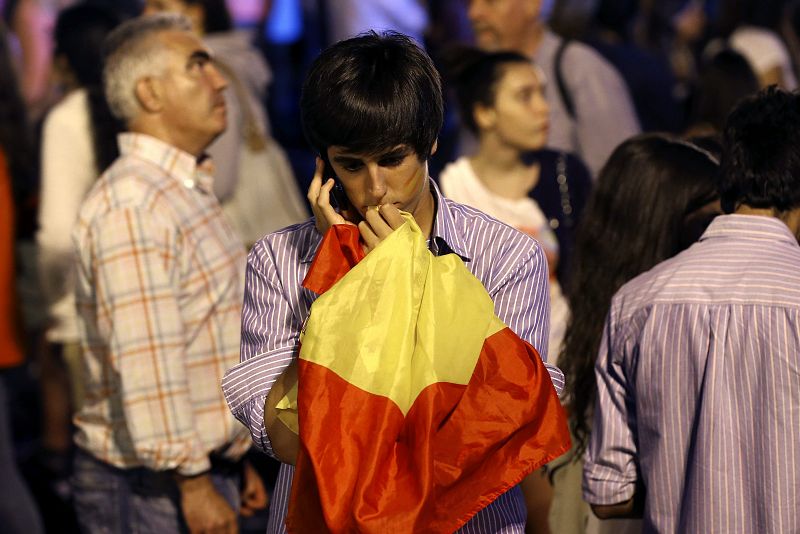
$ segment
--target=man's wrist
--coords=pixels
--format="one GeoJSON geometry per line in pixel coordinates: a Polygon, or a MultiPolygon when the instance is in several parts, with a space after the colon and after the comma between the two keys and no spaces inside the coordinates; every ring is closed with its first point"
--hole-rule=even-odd
{"type": "Polygon", "coordinates": [[[207,489],[208,485],[213,485],[209,476],[210,471],[205,471],[197,474],[189,475],[185,475],[181,474],[177,472],[173,472],[173,477],[181,492],[193,492],[207,489]]]}

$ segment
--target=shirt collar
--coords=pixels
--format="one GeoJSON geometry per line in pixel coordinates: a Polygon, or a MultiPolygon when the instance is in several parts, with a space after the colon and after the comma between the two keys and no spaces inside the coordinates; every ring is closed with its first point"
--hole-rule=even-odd
{"type": "Polygon", "coordinates": [[[436,183],[430,179],[431,189],[434,197],[436,212],[433,228],[431,234],[431,249],[435,256],[441,256],[450,253],[454,253],[460,257],[463,261],[467,262],[471,260],[467,253],[462,233],[458,232],[456,226],[452,211],[449,204],[442,195],[436,183]]]}
{"type": "Polygon", "coordinates": [[[141,133],[126,132],[118,135],[118,142],[121,154],[134,156],[149,162],[164,170],[168,175],[176,179],[185,187],[191,189],[196,187],[206,193],[211,193],[213,184],[213,176],[207,169],[212,168],[205,163],[199,167],[195,157],[157,138],[141,133]]]}
{"type": "MultiPolygon", "coordinates": [[[[429,178],[429,182],[434,199],[435,217],[430,239],[429,247],[435,256],[440,256],[451,253],[458,255],[463,261],[468,262],[471,258],[465,253],[466,249],[462,235],[457,231],[451,208],[442,196],[437,184],[429,178]]],[[[309,263],[313,261],[322,238],[316,231],[313,237],[300,259],[301,263],[309,263]]]]}
{"type": "Polygon", "coordinates": [[[701,241],[710,239],[727,238],[746,239],[764,241],[780,241],[788,243],[794,246],[799,246],[797,239],[783,222],[775,217],[754,215],[730,214],[715,217],[700,239],[701,241]]]}

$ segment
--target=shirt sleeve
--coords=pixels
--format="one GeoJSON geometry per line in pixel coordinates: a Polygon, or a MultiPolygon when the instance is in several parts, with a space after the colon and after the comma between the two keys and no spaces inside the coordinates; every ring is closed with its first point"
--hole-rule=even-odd
{"type": "Polygon", "coordinates": [[[634,107],[626,85],[619,73],[600,55],[589,49],[580,49],[584,56],[573,55],[579,52],[574,45],[566,49],[564,58],[577,58],[566,63],[574,68],[565,69],[565,75],[570,77],[570,88],[574,98],[576,117],[577,140],[580,148],[580,154],[592,173],[596,177],[612,152],[621,142],[638,133],[640,128],[634,107]]]}
{"type": "Polygon", "coordinates": [[[591,504],[610,505],[627,501],[634,495],[637,478],[637,450],[635,440],[635,422],[632,398],[629,394],[624,366],[624,347],[620,344],[612,316],[609,314],[604,331],[595,368],[597,387],[592,430],[586,454],[583,475],[583,498],[591,504]]]}
{"type": "Polygon", "coordinates": [[[264,406],[267,395],[278,378],[296,356],[302,323],[292,311],[289,301],[279,280],[275,260],[265,243],[261,240],[251,251],[248,257],[242,318],[242,327],[240,363],[228,371],[222,381],[222,388],[230,408],[235,417],[250,429],[253,441],[257,447],[271,456],[275,457],[264,423],[264,406]]]}
{"type": "Polygon", "coordinates": [[[558,367],[547,363],[550,315],[549,276],[546,258],[540,246],[536,246],[530,255],[519,261],[519,265],[491,296],[494,302],[496,315],[518,336],[531,344],[539,353],[550,376],[557,393],[561,394],[564,384],[564,375],[558,367]]]}
{"type": "Polygon", "coordinates": [[[65,97],[70,100],[55,107],[45,119],[42,134],[41,181],[37,236],[39,283],[48,308],[48,313],[52,326],[49,333],[57,332],[58,341],[69,341],[76,339],[74,303],[70,297],[74,285],[73,270],[73,252],[71,235],[82,201],[97,178],[90,129],[82,113],[88,113],[85,107],[73,106],[75,93],[65,97]]]}
{"type": "Polygon", "coordinates": [[[126,424],[138,459],[147,467],[154,470],[176,469],[182,475],[193,475],[208,470],[210,466],[206,451],[197,433],[190,401],[185,364],[186,337],[178,301],[181,239],[176,229],[145,210],[135,209],[115,210],[94,222],[91,228],[91,266],[95,292],[98,334],[109,343],[110,363],[119,385],[126,424]]]}

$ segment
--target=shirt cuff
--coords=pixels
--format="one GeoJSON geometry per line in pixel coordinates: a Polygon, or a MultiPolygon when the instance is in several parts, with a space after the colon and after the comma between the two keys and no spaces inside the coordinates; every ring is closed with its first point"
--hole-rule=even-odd
{"type": "Polygon", "coordinates": [[[561,397],[565,382],[565,378],[563,372],[557,367],[551,364],[544,362],[545,367],[550,376],[551,380],[556,391],[558,396],[561,397]]]}
{"type": "Polygon", "coordinates": [[[636,487],[636,479],[627,477],[622,473],[609,467],[587,462],[584,466],[583,475],[583,498],[587,503],[597,505],[613,505],[627,501],[633,497],[636,487]]]}
{"type": "Polygon", "coordinates": [[[294,358],[295,347],[288,347],[261,354],[248,359],[227,371],[222,381],[222,389],[230,410],[236,418],[249,429],[254,445],[269,455],[275,457],[264,426],[264,404],[267,396],[275,382],[294,358]]]}

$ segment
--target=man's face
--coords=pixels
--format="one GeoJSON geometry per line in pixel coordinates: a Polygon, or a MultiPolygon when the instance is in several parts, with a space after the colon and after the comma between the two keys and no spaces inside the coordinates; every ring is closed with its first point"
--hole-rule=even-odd
{"type": "Polygon", "coordinates": [[[213,64],[208,50],[194,34],[182,31],[167,31],[158,36],[169,52],[167,66],[163,75],[158,78],[161,88],[162,116],[164,123],[176,139],[187,146],[178,147],[194,152],[194,147],[204,150],[215,138],[225,130],[227,122],[224,93],[227,83],[213,64]]]}
{"type": "Polygon", "coordinates": [[[351,152],[346,147],[332,146],[328,148],[327,154],[334,171],[338,177],[352,206],[363,219],[368,208],[392,203],[399,209],[410,213],[418,219],[419,211],[429,206],[430,191],[427,185],[428,173],[427,163],[420,160],[419,156],[409,146],[402,145],[375,155],[369,155],[351,152]]]}
{"type": "Polygon", "coordinates": [[[523,49],[524,36],[534,30],[534,25],[538,19],[541,7],[541,0],[468,0],[468,14],[475,36],[477,46],[486,51],[509,50],[516,50],[524,53],[528,53],[523,49]]]}

